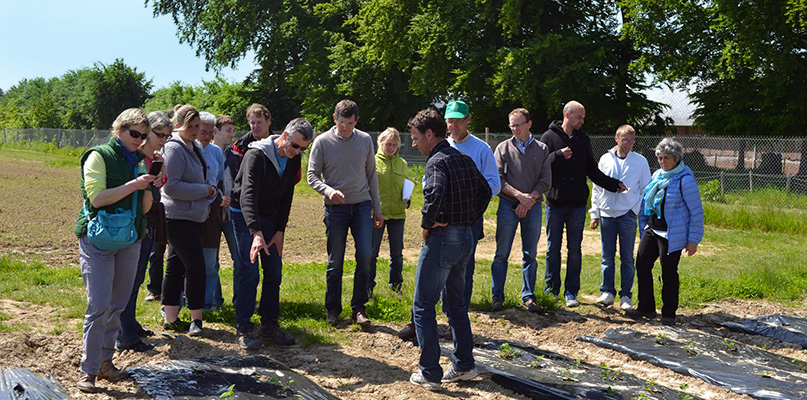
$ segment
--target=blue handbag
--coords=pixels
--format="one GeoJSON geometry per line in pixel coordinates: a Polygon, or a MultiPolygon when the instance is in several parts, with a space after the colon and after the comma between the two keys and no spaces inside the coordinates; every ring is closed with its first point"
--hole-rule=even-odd
{"type": "Polygon", "coordinates": [[[133,198],[132,209],[126,210],[119,208],[114,212],[108,212],[100,209],[95,218],[90,218],[89,212],[85,206],[83,211],[88,222],[87,229],[87,237],[99,250],[119,250],[127,247],[135,243],[138,238],[138,233],[135,226],[136,208],[139,190],[135,190],[133,198]]]}

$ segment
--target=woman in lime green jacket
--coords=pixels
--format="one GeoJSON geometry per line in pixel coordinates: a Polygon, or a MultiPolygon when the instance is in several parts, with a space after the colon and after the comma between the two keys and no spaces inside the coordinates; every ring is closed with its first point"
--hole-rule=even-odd
{"type": "Polygon", "coordinates": [[[403,258],[402,253],[406,214],[405,210],[409,207],[409,199],[404,200],[402,196],[404,181],[409,175],[408,164],[398,153],[401,141],[399,132],[394,128],[388,128],[378,136],[378,150],[376,156],[376,166],[381,203],[381,208],[384,220],[382,227],[374,228],[373,239],[373,251],[369,284],[370,296],[375,285],[376,263],[385,227],[388,234],[390,250],[389,286],[396,292],[401,292],[403,258]]]}

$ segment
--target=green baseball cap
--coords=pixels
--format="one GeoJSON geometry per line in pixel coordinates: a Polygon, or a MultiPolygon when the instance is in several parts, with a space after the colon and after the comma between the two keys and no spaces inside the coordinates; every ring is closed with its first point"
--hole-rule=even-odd
{"type": "Polygon", "coordinates": [[[445,119],[454,118],[462,119],[467,117],[469,113],[469,107],[465,102],[461,101],[453,101],[447,104],[445,115],[444,117],[445,119]]]}

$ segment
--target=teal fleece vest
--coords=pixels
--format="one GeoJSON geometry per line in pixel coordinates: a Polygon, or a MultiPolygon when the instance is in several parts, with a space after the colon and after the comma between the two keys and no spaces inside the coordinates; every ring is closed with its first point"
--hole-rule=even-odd
{"type": "MultiPolygon", "coordinates": [[[[95,151],[101,154],[106,166],[106,188],[113,188],[124,184],[135,177],[124,157],[123,150],[113,135],[108,143],[94,147],[85,153],[81,159],[81,189],[84,200],[84,205],[90,213],[90,218],[95,217],[100,209],[109,212],[114,212],[119,208],[126,210],[131,210],[134,192],[115,203],[98,209],[94,208],[88,199],[84,184],[83,167],[90,154],[95,151]]],[[[142,239],[145,235],[147,225],[145,217],[142,211],[142,200],[145,193],[140,189],[138,196],[135,224],[138,234],[138,240],[142,239]]],[[[79,210],[79,215],[75,225],[74,232],[79,238],[87,234],[87,220],[82,210],[79,210]]],[[[138,151],[136,155],[139,163],[146,157],[138,151]]]]}

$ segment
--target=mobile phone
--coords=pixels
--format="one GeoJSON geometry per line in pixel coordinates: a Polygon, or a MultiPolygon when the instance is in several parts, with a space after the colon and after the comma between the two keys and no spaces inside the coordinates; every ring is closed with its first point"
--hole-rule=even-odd
{"type": "Polygon", "coordinates": [[[153,161],[149,169],[148,174],[153,175],[158,175],[160,172],[163,165],[163,161],[156,160],[154,161],[153,161]]]}

